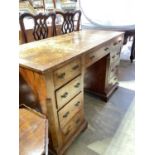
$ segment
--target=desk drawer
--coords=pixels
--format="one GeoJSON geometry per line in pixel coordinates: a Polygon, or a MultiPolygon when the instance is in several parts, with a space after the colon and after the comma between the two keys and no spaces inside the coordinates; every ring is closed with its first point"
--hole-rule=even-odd
{"type": "Polygon", "coordinates": [[[82,90],[81,81],[81,76],[79,76],[67,84],[63,87],[56,91],[56,97],[58,109],[62,107],[64,105],[76,95],[82,90]]]}
{"type": "Polygon", "coordinates": [[[114,76],[118,76],[118,65],[114,65],[116,66],[111,67],[110,72],[110,78],[111,80],[114,76]]]}
{"type": "Polygon", "coordinates": [[[81,93],[72,100],[63,108],[58,112],[59,120],[61,128],[62,128],[66,125],[64,124],[67,124],[75,114],[83,108],[82,96],[81,93]]]}
{"type": "Polygon", "coordinates": [[[55,88],[58,88],[70,80],[73,79],[73,78],[81,73],[81,62],[80,58],[76,60],[75,60],[60,68],[55,71],[54,72],[54,80],[55,88]]]}
{"type": "Polygon", "coordinates": [[[109,86],[111,87],[115,85],[117,82],[118,84],[118,80],[117,76],[113,76],[109,81],[109,86]]]}
{"type": "Polygon", "coordinates": [[[110,64],[117,62],[121,61],[120,60],[120,51],[116,51],[118,52],[111,52],[110,55],[110,64]]]}
{"type": "Polygon", "coordinates": [[[87,67],[95,62],[103,57],[109,53],[110,47],[109,49],[110,44],[106,46],[104,46],[96,50],[85,55],[85,63],[86,67],[87,67]]]}
{"type": "Polygon", "coordinates": [[[82,123],[84,119],[84,117],[83,110],[82,110],[78,112],[72,119],[65,127],[61,128],[62,132],[62,138],[64,143],[76,132],[82,123]]]}

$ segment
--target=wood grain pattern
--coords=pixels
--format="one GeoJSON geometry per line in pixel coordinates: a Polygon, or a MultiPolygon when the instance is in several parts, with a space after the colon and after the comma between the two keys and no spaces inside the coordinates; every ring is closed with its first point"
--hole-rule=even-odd
{"type": "Polygon", "coordinates": [[[47,121],[44,117],[29,109],[24,108],[20,108],[19,113],[19,141],[20,155],[24,155],[33,154],[35,153],[39,155],[43,153],[45,153],[45,155],[47,155],[48,149],[47,151],[47,147],[48,143],[47,144],[48,139],[48,135],[47,131],[48,127],[47,121]]]}
{"type": "Polygon", "coordinates": [[[69,122],[72,117],[81,109],[83,109],[83,99],[81,93],[78,95],[72,100],[62,109],[58,112],[59,118],[59,122],[62,129],[64,126],[65,125],[69,122]]]}
{"type": "Polygon", "coordinates": [[[20,72],[24,79],[30,86],[37,98],[38,98],[41,109],[48,119],[49,126],[50,144],[50,149],[58,155],[62,155],[72,142],[80,133],[83,130],[87,127],[87,122],[85,119],[83,106],[84,92],[84,87],[94,91],[98,95],[107,100],[112,93],[116,87],[117,81],[117,74],[111,71],[115,68],[116,73],[118,68],[116,66],[119,59],[119,56],[114,44],[119,38],[123,38],[123,32],[117,32],[94,30],[87,30],[85,31],[73,32],[68,34],[30,43],[24,45],[20,45],[20,72]],[[73,107],[74,101],[78,101],[79,93],[81,99],[79,108],[73,107]],[[112,51],[117,58],[111,61],[112,57],[112,51]],[[95,59],[91,61],[89,57],[95,55],[95,59]],[[64,80],[58,80],[60,76],[64,80]],[[86,79],[84,84],[84,78],[86,79]],[[79,125],[74,125],[79,123],[80,121],[79,125]]]}
{"type": "Polygon", "coordinates": [[[56,97],[58,109],[59,109],[63,106],[76,95],[81,91],[82,91],[81,82],[81,78],[83,77],[79,76],[67,84],[63,87],[56,91],[56,97]]]}
{"type": "Polygon", "coordinates": [[[20,67],[19,72],[20,70],[20,73],[24,79],[31,88],[33,92],[37,98],[39,102],[38,102],[40,105],[42,111],[41,112],[46,115],[47,114],[46,99],[46,89],[45,80],[44,76],[33,71],[29,70],[25,68],[20,67]]]}
{"type": "Polygon", "coordinates": [[[120,36],[123,35],[123,32],[117,32],[97,30],[84,30],[82,31],[74,32],[59,36],[42,40],[26,44],[20,45],[20,51],[19,58],[20,56],[19,62],[20,66],[23,66],[39,72],[43,72],[56,66],[63,62],[80,55],[91,50],[95,47],[101,46],[106,42],[120,35],[120,36]]]}
{"type": "Polygon", "coordinates": [[[78,59],[74,60],[60,68],[54,71],[54,79],[55,89],[59,88],[61,86],[78,75],[81,73],[81,61],[79,57],[79,59],[77,58],[78,59]]]}

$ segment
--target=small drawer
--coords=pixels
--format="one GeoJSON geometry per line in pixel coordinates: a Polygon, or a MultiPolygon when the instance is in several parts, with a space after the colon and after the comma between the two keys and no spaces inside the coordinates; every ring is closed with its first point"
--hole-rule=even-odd
{"type": "Polygon", "coordinates": [[[64,143],[76,132],[84,120],[84,117],[83,110],[82,110],[78,112],[72,119],[65,127],[61,128],[62,134],[62,138],[64,143]]]}
{"type": "Polygon", "coordinates": [[[56,91],[56,97],[58,109],[59,109],[64,105],[76,95],[82,90],[81,81],[81,76],[79,76],[67,84],[63,87],[56,91]]]}
{"type": "Polygon", "coordinates": [[[111,80],[114,76],[118,76],[118,65],[115,65],[114,67],[110,69],[110,78],[111,80]]]}
{"type": "Polygon", "coordinates": [[[106,55],[110,52],[109,49],[110,51],[109,45],[104,45],[104,46],[98,49],[94,50],[94,51],[89,53],[85,55],[85,63],[86,67],[87,67],[92,64],[94,63],[106,55]]]}
{"type": "Polygon", "coordinates": [[[83,108],[83,104],[82,97],[81,93],[72,100],[63,108],[58,112],[59,120],[61,128],[65,126],[65,124],[67,124],[75,114],[83,108]]]}
{"type": "Polygon", "coordinates": [[[112,40],[114,41],[111,43],[112,49],[113,47],[113,52],[118,51],[120,51],[121,47],[123,43],[123,38],[124,37],[120,36],[118,37],[112,40]]]}
{"type": "Polygon", "coordinates": [[[54,84],[56,89],[58,88],[67,82],[75,77],[81,73],[81,61],[82,60],[79,59],[75,60],[67,64],[60,68],[55,71],[54,72],[54,84]]]}
{"type": "Polygon", "coordinates": [[[110,64],[111,64],[118,61],[119,63],[120,59],[120,51],[116,52],[114,52],[112,53],[111,51],[110,56],[110,64]]]}
{"type": "Polygon", "coordinates": [[[109,85],[112,87],[113,86],[117,83],[118,83],[118,79],[117,76],[113,76],[109,81],[109,85]]]}

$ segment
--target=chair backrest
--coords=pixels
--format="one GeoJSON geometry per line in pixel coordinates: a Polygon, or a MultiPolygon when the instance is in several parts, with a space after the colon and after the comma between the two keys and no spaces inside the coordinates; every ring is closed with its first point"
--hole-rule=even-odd
{"type": "Polygon", "coordinates": [[[35,15],[28,13],[24,13],[20,15],[19,19],[21,31],[23,35],[23,38],[25,43],[29,42],[33,40],[39,40],[44,39],[48,37],[54,36],[54,32],[55,32],[54,28],[55,24],[55,19],[56,17],[55,13],[51,13],[45,14],[40,13],[36,15],[35,15]],[[32,38],[34,39],[29,39],[28,36],[34,37],[32,38]],[[51,32],[49,32],[49,27],[50,29],[51,32]],[[32,33],[31,35],[29,34],[30,32],[32,33]]]}
{"type": "MultiPolygon", "coordinates": [[[[56,21],[55,23],[59,25],[60,23],[61,25],[61,34],[64,34],[69,33],[75,31],[79,31],[80,27],[81,13],[81,11],[80,10],[76,10],[76,11],[69,12],[68,10],[68,12],[56,11],[56,21]]],[[[56,31],[55,35],[56,35],[59,33],[56,31]]]]}

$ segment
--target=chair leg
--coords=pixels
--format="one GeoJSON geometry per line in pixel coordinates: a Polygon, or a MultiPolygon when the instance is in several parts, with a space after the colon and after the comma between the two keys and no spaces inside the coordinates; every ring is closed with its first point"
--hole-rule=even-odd
{"type": "Polygon", "coordinates": [[[130,58],[131,62],[132,63],[135,58],[135,36],[133,36],[133,44],[132,45],[130,58]]]}

